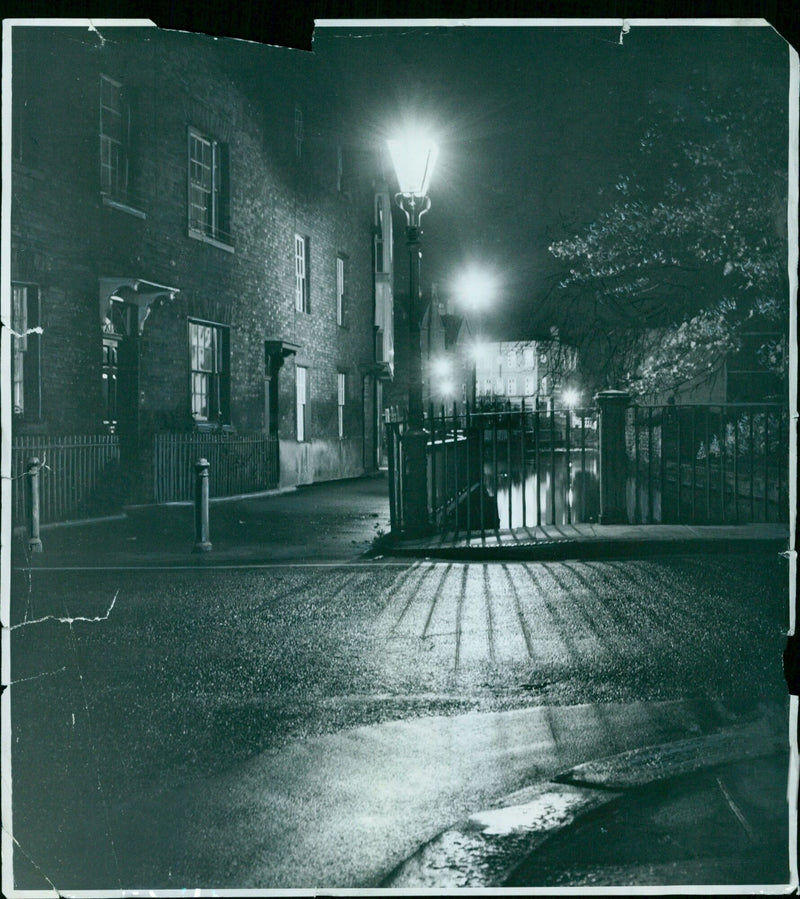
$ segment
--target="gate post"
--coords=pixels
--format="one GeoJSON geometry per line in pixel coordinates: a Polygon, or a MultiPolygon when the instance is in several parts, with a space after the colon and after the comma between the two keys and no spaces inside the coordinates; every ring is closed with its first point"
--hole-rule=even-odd
{"type": "Polygon", "coordinates": [[[195,465],[196,475],[195,504],[195,541],[194,552],[209,552],[212,548],[209,530],[209,472],[210,464],[205,458],[201,458],[195,465]]]}
{"type": "Polygon", "coordinates": [[[412,426],[402,435],[403,457],[403,530],[407,538],[423,537],[431,531],[428,508],[428,471],[427,456],[428,432],[412,426]]]}
{"type": "Polygon", "coordinates": [[[41,464],[39,458],[31,457],[28,462],[26,473],[29,479],[28,502],[28,519],[29,529],[28,550],[32,553],[39,553],[43,551],[43,546],[40,537],[40,484],[39,477],[41,469],[41,464]]]}
{"type": "Polygon", "coordinates": [[[600,524],[627,524],[627,454],[625,436],[626,412],[631,397],[626,392],[617,390],[605,390],[596,395],[595,400],[599,406],[599,440],[600,524]]]}

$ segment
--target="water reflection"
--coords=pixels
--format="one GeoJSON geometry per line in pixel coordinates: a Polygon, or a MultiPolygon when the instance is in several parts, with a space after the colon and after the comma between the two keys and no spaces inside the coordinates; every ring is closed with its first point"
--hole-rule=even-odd
{"type": "MultiPolygon", "coordinates": [[[[597,522],[599,514],[599,490],[597,450],[570,450],[557,449],[552,453],[541,453],[538,472],[534,460],[525,466],[524,479],[521,462],[512,466],[510,473],[507,466],[498,460],[498,480],[496,496],[501,529],[550,524],[560,525],[597,522]]],[[[487,470],[486,477],[491,489],[491,472],[487,470]]]]}

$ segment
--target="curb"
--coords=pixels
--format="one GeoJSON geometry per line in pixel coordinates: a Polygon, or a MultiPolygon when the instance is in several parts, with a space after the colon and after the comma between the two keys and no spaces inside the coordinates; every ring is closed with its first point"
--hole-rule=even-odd
{"type": "Polygon", "coordinates": [[[544,541],[529,543],[490,545],[484,544],[467,545],[415,546],[388,543],[374,548],[371,552],[373,556],[378,555],[459,561],[555,561],[573,559],[600,560],[641,558],[645,556],[700,553],[785,552],[787,543],[783,540],[742,538],[645,539],[613,540],[615,539],[599,539],[544,541]]]}
{"type": "Polygon", "coordinates": [[[545,843],[578,823],[602,814],[609,806],[652,784],[755,758],[772,756],[779,750],[788,750],[787,740],[766,732],[764,721],[747,726],[732,728],[704,736],[649,746],[578,765],[545,781],[525,788],[500,799],[492,807],[474,813],[465,821],[435,837],[394,868],[380,884],[381,888],[404,889],[499,888],[505,886],[516,870],[545,843]]]}

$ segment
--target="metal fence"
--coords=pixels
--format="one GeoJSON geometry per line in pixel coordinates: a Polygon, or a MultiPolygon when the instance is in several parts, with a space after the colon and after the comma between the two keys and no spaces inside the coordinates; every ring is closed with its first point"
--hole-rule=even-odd
{"type": "MultiPolygon", "coordinates": [[[[626,410],[624,442],[621,435],[612,459],[602,460],[598,438],[602,424],[598,409],[537,408],[523,404],[513,407],[470,410],[469,405],[426,413],[428,522],[436,529],[470,533],[497,529],[588,523],[600,521],[600,477],[604,463],[620,471],[627,506],[622,515],[631,524],[783,522],[788,520],[789,462],[789,410],[781,404],[744,404],[631,406],[626,410]]],[[[390,505],[393,532],[403,533],[405,472],[403,444],[406,422],[395,412],[387,418],[390,505]]]]}
{"type": "MultiPolygon", "coordinates": [[[[428,410],[423,425],[428,433],[427,452],[428,519],[437,529],[468,533],[507,528],[596,520],[599,509],[599,489],[597,485],[597,411],[530,407],[523,402],[520,406],[474,411],[466,403],[463,408],[428,410]]],[[[407,424],[396,414],[387,421],[387,445],[389,452],[389,485],[392,531],[403,532],[404,459],[402,438],[407,424]]]]}
{"type": "Polygon", "coordinates": [[[789,509],[789,411],[783,404],[715,404],[699,405],[632,406],[628,411],[626,441],[629,469],[628,514],[631,521],[639,523],[710,523],[733,524],[752,522],[787,521],[789,509]]]}
{"type": "Polygon", "coordinates": [[[14,525],[25,523],[26,519],[25,505],[29,479],[25,474],[30,457],[37,457],[42,464],[39,480],[40,486],[40,519],[42,523],[72,520],[110,513],[117,510],[120,499],[120,458],[119,441],[115,434],[69,436],[17,435],[12,440],[12,518],[14,525]]]}
{"type": "Polygon", "coordinates": [[[278,465],[279,453],[278,438],[272,435],[208,432],[204,433],[162,433],[155,435],[154,458],[154,490],[156,503],[193,500],[195,485],[195,462],[204,457],[210,464],[209,490],[212,497],[231,496],[272,489],[278,486],[278,465]]]}

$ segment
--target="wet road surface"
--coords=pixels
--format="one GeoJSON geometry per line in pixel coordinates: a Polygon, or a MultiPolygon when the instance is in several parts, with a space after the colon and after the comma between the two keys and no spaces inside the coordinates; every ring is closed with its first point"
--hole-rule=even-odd
{"type": "MultiPolygon", "coordinates": [[[[17,875],[40,887],[46,878],[76,886],[85,871],[112,887],[131,865],[113,834],[126,831],[124,809],[158,808],[158,796],[192,796],[208,834],[235,822],[248,803],[218,805],[191,791],[201,778],[229,779],[228,795],[258,800],[257,792],[233,784],[246,766],[252,771],[282,753],[279,779],[260,795],[306,811],[299,819],[273,814],[279,835],[243,868],[194,871],[218,884],[319,886],[319,868],[299,869],[297,856],[269,852],[306,821],[337,821],[340,803],[366,787],[352,777],[372,739],[391,747],[391,727],[419,726],[404,742],[403,757],[413,759],[415,744],[459,782],[447,800],[433,796],[415,829],[396,811],[382,843],[366,846],[367,827],[339,828],[324,858],[352,858],[354,845],[370,863],[337,872],[336,886],[373,882],[397,855],[497,789],[518,788],[536,769],[528,740],[518,765],[498,738],[512,715],[562,707],[566,738],[551,729],[548,744],[553,769],[621,750],[652,734],[653,710],[675,701],[690,701],[674,730],[683,734],[768,707],[783,713],[785,695],[779,663],[786,629],[787,563],[778,557],[742,554],[734,558],[693,556],[653,561],[462,564],[415,562],[164,572],[33,572],[31,582],[16,578],[12,606],[12,649],[15,835],[33,862],[17,875]],[[485,728],[494,735],[496,776],[453,764],[469,752],[468,734],[485,728]],[[306,746],[335,758],[315,789],[290,762],[306,746]],[[74,827],[75,820],[101,821],[100,833],[74,827]],[[570,727],[584,734],[571,754],[570,727]],[[113,848],[96,852],[102,833],[113,848]],[[271,863],[288,858],[282,875],[271,863]],[[639,709],[621,724],[624,709],[639,709]]],[[[408,764],[387,775],[393,795],[414,769],[408,764]]],[[[305,856],[313,860],[316,843],[304,841],[305,856]]]]}

